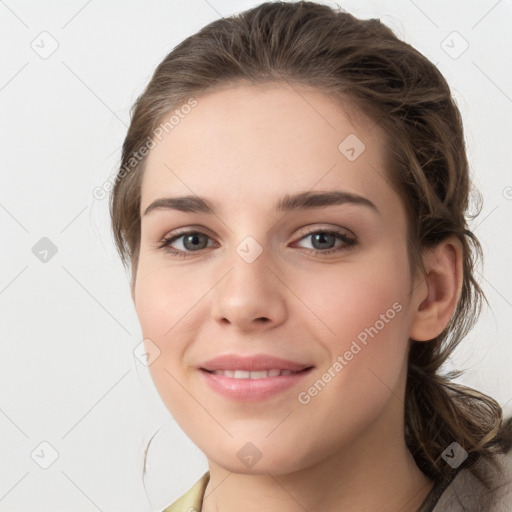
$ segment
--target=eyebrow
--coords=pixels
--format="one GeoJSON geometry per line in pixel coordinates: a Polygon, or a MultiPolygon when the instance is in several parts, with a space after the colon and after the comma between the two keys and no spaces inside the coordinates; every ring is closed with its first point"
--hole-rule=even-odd
{"type": "MultiPolygon", "coordinates": [[[[324,207],[333,205],[350,204],[358,205],[368,207],[376,213],[381,215],[376,205],[368,199],[359,195],[345,191],[335,190],[315,192],[307,191],[291,195],[287,194],[278,201],[274,207],[274,212],[276,213],[324,207]]],[[[170,210],[211,215],[215,215],[218,204],[206,198],[195,195],[190,195],[186,196],[161,198],[154,201],[147,207],[143,215],[147,215],[152,211],[158,209],[170,210]]]]}

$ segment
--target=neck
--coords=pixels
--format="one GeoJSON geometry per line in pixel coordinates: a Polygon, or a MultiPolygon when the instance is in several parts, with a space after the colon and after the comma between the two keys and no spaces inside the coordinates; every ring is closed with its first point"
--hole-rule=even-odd
{"type": "Polygon", "coordinates": [[[316,464],[292,473],[280,474],[267,471],[262,475],[232,473],[209,460],[210,480],[206,489],[202,512],[248,512],[264,510],[279,510],[283,512],[299,512],[318,510],[329,512],[361,512],[371,510],[383,512],[416,512],[434,484],[418,468],[406,446],[403,428],[403,404],[393,396],[377,421],[350,443],[346,444],[328,458],[316,464]]]}

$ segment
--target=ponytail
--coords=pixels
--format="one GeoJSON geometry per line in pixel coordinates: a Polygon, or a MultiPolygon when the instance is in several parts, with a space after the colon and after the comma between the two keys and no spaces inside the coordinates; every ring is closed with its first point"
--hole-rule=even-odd
{"type": "Polygon", "coordinates": [[[440,375],[431,369],[424,359],[433,352],[426,347],[429,342],[413,342],[409,356],[409,369],[405,400],[405,419],[406,443],[420,469],[430,478],[435,481],[447,481],[453,477],[453,472],[459,469],[471,468],[474,475],[489,488],[494,479],[489,473],[490,469],[498,470],[494,455],[506,452],[512,447],[512,417],[504,422],[502,418],[502,409],[496,400],[471,388],[451,382],[462,373],[457,371],[444,375],[440,375]],[[455,441],[468,455],[459,467],[454,468],[442,458],[443,453],[455,441]]]}

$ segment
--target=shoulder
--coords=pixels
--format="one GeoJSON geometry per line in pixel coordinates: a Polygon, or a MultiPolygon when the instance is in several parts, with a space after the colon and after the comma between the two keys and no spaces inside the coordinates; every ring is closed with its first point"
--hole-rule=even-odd
{"type": "Polygon", "coordinates": [[[166,508],[161,512],[201,512],[203,497],[210,477],[209,470],[201,476],[201,477],[187,492],[166,508]]]}
{"type": "Polygon", "coordinates": [[[495,455],[496,468],[483,468],[490,473],[491,485],[489,489],[473,470],[467,469],[460,471],[443,493],[432,510],[432,512],[510,512],[512,508],[512,449],[506,453],[495,455]]]}

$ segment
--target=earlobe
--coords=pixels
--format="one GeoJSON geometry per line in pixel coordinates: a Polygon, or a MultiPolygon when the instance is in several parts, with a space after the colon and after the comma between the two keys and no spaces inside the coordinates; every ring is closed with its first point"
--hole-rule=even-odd
{"type": "Polygon", "coordinates": [[[439,244],[424,255],[423,259],[427,275],[422,277],[423,285],[416,287],[412,297],[414,311],[411,326],[410,338],[417,341],[428,341],[436,337],[445,329],[454,313],[459,299],[462,286],[463,254],[463,248],[458,238],[450,237],[439,244]]]}

